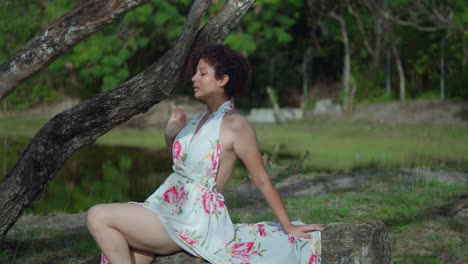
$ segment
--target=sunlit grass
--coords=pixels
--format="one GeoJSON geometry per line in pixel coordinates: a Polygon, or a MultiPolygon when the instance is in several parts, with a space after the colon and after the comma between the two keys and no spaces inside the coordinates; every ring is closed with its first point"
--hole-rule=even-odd
{"type": "MultiPolygon", "coordinates": [[[[283,125],[267,124],[255,124],[256,129],[262,151],[271,154],[276,144],[280,144],[282,153],[290,153],[301,156],[307,151],[311,152],[304,164],[307,170],[335,171],[366,167],[388,167],[392,168],[409,167],[454,167],[468,171],[468,127],[434,127],[419,125],[399,125],[391,126],[383,124],[375,124],[363,122],[354,123],[350,122],[335,122],[317,119],[303,122],[291,122],[283,125]]],[[[134,146],[154,148],[161,148],[165,147],[162,128],[141,129],[133,128],[115,128],[99,138],[97,144],[121,146],[134,146]]],[[[47,120],[22,117],[23,118],[6,118],[0,119],[0,136],[14,136],[33,137],[47,120]]]]}
{"type": "Polygon", "coordinates": [[[110,131],[106,134],[101,137],[97,139],[97,144],[109,145],[120,146],[135,146],[139,147],[160,148],[164,148],[165,146],[164,134],[162,129],[146,129],[124,128],[118,128],[110,131]]]}
{"type": "Polygon", "coordinates": [[[284,151],[295,153],[304,153],[309,150],[310,154],[304,165],[314,170],[347,170],[371,164],[384,167],[411,167],[415,166],[442,167],[447,164],[464,166],[468,161],[468,128],[462,128],[415,126],[391,126],[379,124],[342,122],[341,123],[318,120],[306,122],[296,122],[283,125],[256,125],[257,133],[261,146],[267,151],[272,151],[274,145],[279,144],[283,146],[284,151]]]}
{"type": "Polygon", "coordinates": [[[48,120],[44,118],[22,117],[5,117],[0,119],[0,136],[12,136],[25,137],[32,138],[39,130],[48,120]]]}
{"type": "MultiPolygon", "coordinates": [[[[116,128],[111,130],[99,138],[97,140],[97,144],[121,146],[131,146],[155,148],[161,148],[165,146],[165,143],[163,135],[163,130],[159,128],[146,129],[130,128],[116,128]]],[[[0,136],[24,137],[33,138],[38,131],[48,122],[48,119],[40,118],[18,117],[10,117],[6,118],[0,118],[0,136]]]]}

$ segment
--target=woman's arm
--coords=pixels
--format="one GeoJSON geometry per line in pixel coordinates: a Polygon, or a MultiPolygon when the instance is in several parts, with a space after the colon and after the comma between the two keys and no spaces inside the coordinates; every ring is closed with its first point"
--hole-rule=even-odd
{"type": "Polygon", "coordinates": [[[233,146],[235,154],[241,159],[249,172],[255,185],[259,188],[267,202],[274,212],[279,222],[287,233],[301,237],[308,238],[312,237],[306,232],[317,230],[322,231],[323,227],[316,225],[304,225],[298,226],[291,224],[283,202],[277,190],[272,184],[269,176],[264,167],[259,148],[255,131],[252,125],[243,117],[238,117],[232,122],[231,127],[233,134],[233,146]]]}
{"type": "Polygon", "coordinates": [[[172,154],[172,146],[175,138],[180,131],[185,125],[187,121],[187,117],[184,110],[182,106],[176,107],[174,104],[172,108],[172,113],[165,127],[164,134],[165,138],[166,146],[169,152],[172,154]]]}

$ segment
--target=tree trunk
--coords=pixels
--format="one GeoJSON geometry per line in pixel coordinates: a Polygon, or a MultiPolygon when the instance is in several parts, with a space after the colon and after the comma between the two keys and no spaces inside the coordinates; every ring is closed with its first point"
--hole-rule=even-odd
{"type": "MultiPolygon", "coordinates": [[[[0,183],[0,241],[26,208],[40,195],[62,165],[75,151],[84,146],[93,143],[100,136],[137,114],[145,112],[151,107],[171,94],[174,88],[182,84],[186,61],[193,46],[199,46],[207,42],[221,41],[225,38],[255,0],[227,1],[223,9],[199,32],[200,22],[211,0],[195,0],[191,8],[182,33],[174,48],[166,53],[148,68],[128,81],[109,91],[99,94],[91,99],[80,104],[55,116],[38,132],[13,169],[0,183]]],[[[72,29],[75,25],[69,25],[72,29]]]]}
{"type": "Polygon", "coordinates": [[[404,71],[402,63],[400,59],[399,53],[397,48],[396,47],[395,43],[393,46],[392,44],[392,49],[395,57],[400,83],[400,101],[401,103],[405,103],[405,93],[406,95],[405,80],[404,71]]]}
{"type": "Polygon", "coordinates": [[[350,112],[352,107],[351,95],[350,86],[350,75],[351,71],[350,56],[350,52],[348,35],[345,22],[343,18],[334,12],[330,12],[330,17],[336,19],[340,25],[340,27],[342,34],[344,49],[345,53],[344,57],[343,80],[343,86],[345,94],[344,99],[343,106],[346,112],[350,112]]]}
{"type": "Polygon", "coordinates": [[[440,84],[440,95],[441,99],[445,99],[445,52],[444,54],[446,40],[451,36],[450,30],[441,40],[440,67],[440,73],[441,77],[440,84]]]}
{"type": "Polygon", "coordinates": [[[7,166],[8,148],[9,144],[7,136],[3,136],[3,143],[4,155],[2,161],[2,175],[5,175],[7,172],[7,166]]]}
{"type": "Polygon", "coordinates": [[[376,38],[375,42],[376,42],[374,51],[372,55],[373,55],[373,62],[374,66],[378,67],[380,64],[380,56],[382,53],[382,33],[383,29],[382,31],[383,26],[382,19],[376,14],[374,14],[374,19],[375,17],[376,21],[374,25],[375,38],[376,38]]]}
{"type": "Polygon", "coordinates": [[[391,92],[391,88],[390,84],[391,78],[391,49],[389,45],[386,49],[386,96],[389,97],[391,92]]]}
{"type": "Polygon", "coordinates": [[[308,92],[309,85],[308,80],[309,74],[309,67],[308,67],[312,58],[312,48],[308,47],[304,53],[302,67],[303,80],[302,84],[303,88],[303,96],[301,104],[301,108],[304,116],[307,108],[309,91],[308,92]]]}
{"type": "Polygon", "coordinates": [[[267,85],[266,90],[268,95],[271,103],[272,103],[276,118],[276,123],[281,124],[285,123],[285,119],[282,113],[276,98],[271,87],[267,85]]]}
{"type": "Polygon", "coordinates": [[[0,66],[0,102],[10,94],[19,85],[29,77],[43,69],[61,55],[68,51],[81,41],[107,24],[112,22],[132,9],[145,3],[148,0],[86,0],[69,13],[60,18],[54,23],[27,43],[11,58],[6,62],[0,66]]]}

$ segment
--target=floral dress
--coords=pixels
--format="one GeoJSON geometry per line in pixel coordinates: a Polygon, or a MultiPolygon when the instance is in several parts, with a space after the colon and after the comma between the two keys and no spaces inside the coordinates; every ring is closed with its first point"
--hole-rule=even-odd
{"type": "MultiPolygon", "coordinates": [[[[173,157],[173,172],[163,183],[142,205],[158,215],[165,227],[169,235],[177,245],[193,255],[203,258],[212,263],[237,263],[241,264],[252,263],[320,263],[321,243],[320,231],[311,232],[312,239],[305,239],[286,234],[278,223],[264,222],[253,224],[233,224],[225,205],[223,195],[217,192],[216,181],[219,166],[220,148],[219,136],[221,123],[225,113],[234,108],[232,101],[226,101],[209,118],[195,135],[196,128],[206,112],[188,122],[175,138],[172,151],[173,157]]],[[[303,224],[300,222],[292,222],[296,224],[303,224]]]]}

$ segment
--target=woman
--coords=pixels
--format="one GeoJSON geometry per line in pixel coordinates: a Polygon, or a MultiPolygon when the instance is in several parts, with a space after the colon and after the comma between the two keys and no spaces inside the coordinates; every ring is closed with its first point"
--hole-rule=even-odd
{"type": "Polygon", "coordinates": [[[263,164],[254,128],[242,115],[234,111],[233,100],[246,88],[249,75],[249,65],[244,57],[222,45],[211,45],[199,50],[194,57],[193,93],[195,98],[206,103],[208,110],[189,122],[182,108],[175,109],[166,126],[165,135],[167,146],[172,150],[174,171],[156,191],[143,204],[131,203],[98,204],[88,211],[87,226],[103,253],[101,262],[120,263],[152,263],[155,254],[168,254],[183,250],[207,260],[212,263],[320,263],[320,231],[324,229],[318,225],[305,225],[299,222],[291,223],[279,194],[272,184],[263,164]],[[232,224],[222,194],[223,190],[231,175],[237,158],[241,159],[248,170],[254,183],[262,193],[280,223],[232,224]]]}

